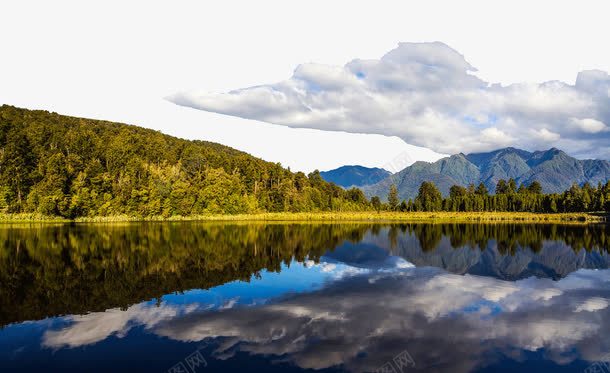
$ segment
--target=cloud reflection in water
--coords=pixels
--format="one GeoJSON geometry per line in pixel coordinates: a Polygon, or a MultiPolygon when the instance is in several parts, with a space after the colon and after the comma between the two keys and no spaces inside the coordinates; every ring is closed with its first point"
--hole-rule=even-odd
{"type": "Polygon", "coordinates": [[[286,294],[259,306],[209,310],[204,304],[175,305],[164,303],[157,307],[149,303],[135,305],[124,311],[115,309],[71,318],[72,324],[66,328],[44,333],[43,346],[50,348],[74,347],[94,343],[113,335],[123,336],[134,325],[143,325],[148,332],[177,341],[193,342],[211,338],[217,342],[214,354],[217,359],[228,359],[239,351],[272,357],[278,360],[288,361],[302,368],[318,369],[341,365],[348,371],[359,372],[372,371],[407,348],[417,364],[417,370],[467,372],[479,367],[489,366],[506,357],[517,360],[527,351],[542,351],[544,357],[558,364],[566,364],[578,359],[595,361],[610,350],[610,330],[608,302],[610,298],[610,271],[581,269],[558,281],[533,277],[513,282],[488,277],[450,274],[440,269],[427,267],[415,268],[397,259],[392,267],[384,266],[370,270],[325,262],[319,263],[320,273],[331,274],[321,289],[308,293],[286,294]]]}

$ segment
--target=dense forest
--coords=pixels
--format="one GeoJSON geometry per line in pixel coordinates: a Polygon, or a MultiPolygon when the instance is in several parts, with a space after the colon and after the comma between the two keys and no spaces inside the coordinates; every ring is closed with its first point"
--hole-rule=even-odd
{"type": "Polygon", "coordinates": [[[468,188],[456,185],[452,186],[448,197],[444,198],[433,182],[423,182],[415,199],[399,202],[397,189],[394,185],[390,186],[386,204],[382,204],[379,198],[373,196],[372,203],[378,210],[385,209],[396,211],[414,211],[489,212],[499,211],[518,212],[556,213],[575,212],[610,212],[610,181],[593,187],[587,183],[581,186],[575,184],[563,193],[543,194],[540,183],[536,181],[527,186],[522,184],[518,188],[514,179],[505,180],[501,179],[497,184],[493,195],[482,182],[477,186],[471,184],[468,188]]]}
{"type": "Polygon", "coordinates": [[[301,172],[294,173],[278,164],[267,162],[231,148],[216,143],[183,140],[151,130],[129,125],[64,116],[44,111],[27,110],[5,105],[0,108],[0,212],[12,213],[27,212],[70,218],[89,216],[107,216],[125,214],[135,216],[163,216],[208,214],[228,214],[262,212],[340,211],[369,209],[370,205],[360,190],[347,190],[323,180],[317,171],[306,175],[301,172]]]}

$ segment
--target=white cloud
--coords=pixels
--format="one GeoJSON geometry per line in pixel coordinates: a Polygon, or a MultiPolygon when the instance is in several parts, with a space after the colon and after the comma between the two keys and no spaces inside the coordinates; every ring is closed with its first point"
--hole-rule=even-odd
{"type": "Polygon", "coordinates": [[[495,127],[491,127],[481,130],[481,142],[489,144],[508,145],[514,141],[514,138],[510,136],[505,132],[495,127]]]}
{"type": "Polygon", "coordinates": [[[610,134],[605,123],[610,122],[609,75],[602,71],[594,70],[579,72],[574,86],[557,80],[539,84],[521,83],[505,86],[489,83],[474,75],[475,69],[455,50],[440,42],[429,43],[402,43],[379,59],[356,59],[341,67],[311,63],[299,65],[290,79],[278,83],[235,90],[227,93],[185,92],[168,97],[174,103],[203,110],[293,127],[398,136],[408,143],[446,153],[484,151],[510,145],[531,149],[542,149],[555,146],[579,156],[610,157],[610,134]]]}
{"type": "Polygon", "coordinates": [[[602,122],[595,119],[589,118],[580,119],[572,118],[572,123],[575,127],[575,128],[584,132],[592,134],[609,130],[605,123],[602,122]]]}
{"type": "Polygon", "coordinates": [[[560,135],[560,134],[549,131],[547,128],[542,128],[538,130],[531,130],[532,135],[544,142],[554,142],[559,140],[561,136],[560,135]]]}

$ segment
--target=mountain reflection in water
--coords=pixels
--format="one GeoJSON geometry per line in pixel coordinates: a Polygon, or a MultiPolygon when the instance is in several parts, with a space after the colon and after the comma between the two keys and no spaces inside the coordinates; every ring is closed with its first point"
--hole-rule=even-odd
{"type": "Polygon", "coordinates": [[[405,371],[469,372],[474,371],[581,371],[610,352],[610,286],[609,225],[427,224],[378,225],[374,224],[295,224],[149,223],[145,224],[97,225],[16,226],[0,228],[0,300],[0,370],[125,371],[167,371],[199,348],[207,364],[190,371],[297,371],[304,369],[359,372],[374,371],[388,363],[398,372],[394,358],[407,350],[415,364],[401,367],[405,371]]]}

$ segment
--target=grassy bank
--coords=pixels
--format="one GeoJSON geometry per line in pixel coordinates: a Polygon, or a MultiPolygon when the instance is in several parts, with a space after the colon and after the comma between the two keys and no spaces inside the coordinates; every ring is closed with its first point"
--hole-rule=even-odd
{"type": "Polygon", "coordinates": [[[409,221],[439,221],[518,221],[537,222],[566,221],[596,222],[605,220],[605,216],[582,213],[550,214],[528,213],[492,212],[380,212],[324,212],[320,213],[268,213],[249,215],[204,216],[201,220],[245,220],[290,221],[409,221]]]}
{"type": "Polygon", "coordinates": [[[24,213],[12,214],[0,213],[0,223],[16,223],[39,222],[47,222],[51,223],[64,222],[70,222],[70,220],[61,217],[53,216],[48,216],[36,213],[24,213]]]}
{"type": "Polygon", "coordinates": [[[142,217],[124,215],[114,216],[87,217],[70,220],[59,217],[47,216],[36,214],[0,214],[0,223],[47,222],[103,222],[158,221],[376,221],[399,222],[593,222],[608,221],[607,216],[600,214],[578,213],[565,213],[551,214],[506,212],[380,212],[319,212],[315,213],[269,213],[234,215],[205,215],[164,217],[160,216],[142,217]]]}

